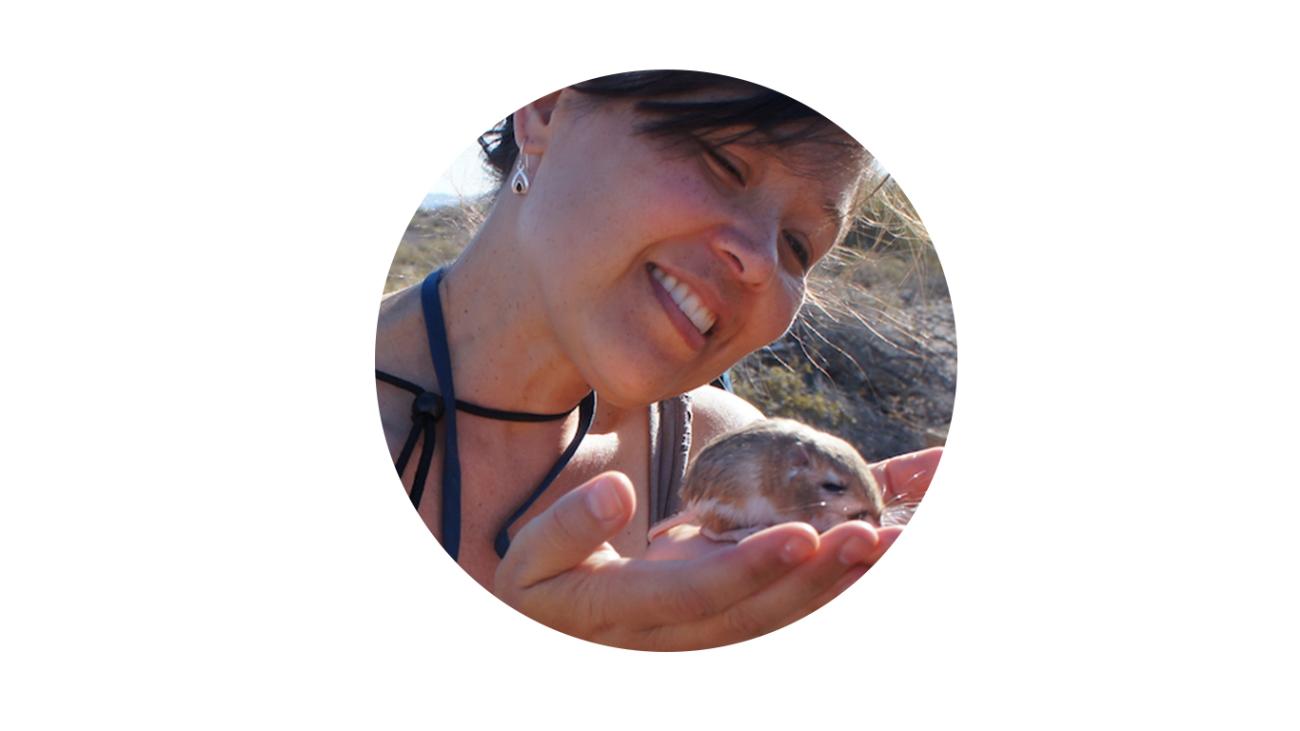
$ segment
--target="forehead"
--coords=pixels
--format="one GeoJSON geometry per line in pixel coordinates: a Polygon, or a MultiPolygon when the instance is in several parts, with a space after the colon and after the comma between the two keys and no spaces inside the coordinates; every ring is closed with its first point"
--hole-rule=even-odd
{"type": "Polygon", "coordinates": [[[830,148],[812,143],[807,143],[794,148],[776,151],[775,155],[781,166],[794,175],[823,191],[823,205],[836,215],[837,223],[842,223],[853,214],[861,191],[871,172],[871,159],[861,147],[850,149],[838,147],[830,148]]]}
{"type": "Polygon", "coordinates": [[[804,188],[839,239],[856,211],[859,198],[871,173],[872,156],[857,141],[825,117],[815,116],[786,121],[774,120],[753,109],[737,112],[731,107],[749,98],[714,91],[686,94],[667,99],[582,99],[579,103],[588,111],[601,110],[618,116],[627,115],[634,134],[656,138],[667,148],[684,155],[697,151],[701,145],[742,147],[750,155],[768,158],[804,188]],[[705,106],[655,107],[660,102],[670,105],[678,103],[705,106]],[[724,105],[726,112],[710,109],[711,104],[724,105]]]}

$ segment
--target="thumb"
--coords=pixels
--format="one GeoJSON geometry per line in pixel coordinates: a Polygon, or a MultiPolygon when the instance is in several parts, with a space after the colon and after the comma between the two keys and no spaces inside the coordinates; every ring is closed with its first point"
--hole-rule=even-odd
{"type": "Polygon", "coordinates": [[[513,540],[498,572],[512,574],[515,586],[527,587],[572,569],[587,559],[628,523],[635,511],[635,494],[629,479],[620,472],[606,472],[570,491],[544,512],[524,526],[513,540]]]}

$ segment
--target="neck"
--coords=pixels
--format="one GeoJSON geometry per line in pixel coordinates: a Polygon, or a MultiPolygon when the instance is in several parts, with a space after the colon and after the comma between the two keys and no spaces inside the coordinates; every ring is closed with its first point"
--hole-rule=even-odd
{"type": "MultiPolygon", "coordinates": [[[[545,313],[534,277],[521,264],[511,238],[501,232],[513,230],[512,208],[498,205],[465,251],[447,271],[438,290],[445,321],[457,398],[490,408],[537,413],[560,413],[571,409],[591,390],[570,361],[563,355],[545,313]]],[[[401,330],[400,339],[407,354],[395,367],[404,367],[430,385],[434,383],[418,287],[405,291],[391,308],[390,323],[401,330]]]]}

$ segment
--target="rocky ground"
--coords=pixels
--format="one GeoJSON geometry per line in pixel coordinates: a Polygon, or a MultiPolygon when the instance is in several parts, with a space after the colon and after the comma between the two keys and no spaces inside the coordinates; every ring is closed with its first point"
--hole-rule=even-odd
{"type": "Polygon", "coordinates": [[[930,262],[928,271],[907,268],[899,260],[900,252],[879,252],[852,265],[850,276],[832,275],[817,283],[824,293],[809,302],[797,323],[784,338],[740,363],[735,371],[736,390],[770,414],[796,418],[845,437],[871,460],[945,443],[956,387],[956,336],[951,306],[937,259],[930,262]]]}

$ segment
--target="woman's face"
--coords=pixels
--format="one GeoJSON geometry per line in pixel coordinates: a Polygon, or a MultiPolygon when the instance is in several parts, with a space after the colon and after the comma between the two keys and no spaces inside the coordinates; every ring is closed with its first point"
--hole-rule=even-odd
{"type": "Polygon", "coordinates": [[[642,405],[704,385],[749,353],[779,338],[790,326],[804,298],[806,271],[838,241],[860,172],[849,165],[829,165],[813,174],[799,166],[798,150],[738,145],[689,149],[635,131],[642,118],[625,102],[586,103],[563,91],[543,133],[530,136],[530,191],[519,200],[518,235],[544,296],[542,306],[566,354],[601,397],[623,408],[642,405]]]}

